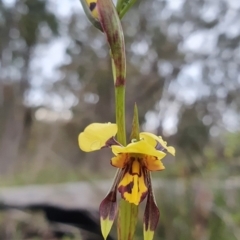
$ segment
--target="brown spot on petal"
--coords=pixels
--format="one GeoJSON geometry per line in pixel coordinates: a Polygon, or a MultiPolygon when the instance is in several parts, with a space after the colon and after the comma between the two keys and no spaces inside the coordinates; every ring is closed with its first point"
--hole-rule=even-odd
{"type": "Polygon", "coordinates": [[[136,158],[131,159],[131,160],[135,159],[134,161],[129,163],[124,170],[124,173],[118,187],[118,191],[121,193],[121,197],[127,201],[131,203],[133,203],[137,205],[144,200],[148,192],[145,176],[144,170],[139,162],[136,158]]]}
{"type": "Polygon", "coordinates": [[[89,6],[89,8],[92,12],[96,7],[96,2],[91,2],[89,6]]]}
{"type": "Polygon", "coordinates": [[[114,145],[121,146],[121,144],[114,138],[116,137],[112,137],[110,138],[106,141],[105,146],[102,147],[102,148],[114,146],[114,145]]]}
{"type": "Polygon", "coordinates": [[[125,192],[130,193],[132,193],[132,189],[134,184],[132,183],[134,182],[130,182],[128,185],[124,186],[119,186],[119,188],[118,189],[122,196],[123,198],[123,195],[125,192]]]}

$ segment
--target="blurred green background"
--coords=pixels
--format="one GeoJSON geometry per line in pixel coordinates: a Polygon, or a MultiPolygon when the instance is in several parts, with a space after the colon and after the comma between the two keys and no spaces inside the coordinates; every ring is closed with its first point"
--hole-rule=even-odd
{"type": "MultiPolygon", "coordinates": [[[[169,144],[176,147],[176,157],[163,160],[167,170],[159,173],[154,173],[156,196],[161,213],[160,223],[155,238],[163,240],[240,240],[240,73],[240,0],[149,0],[139,2],[127,13],[122,22],[125,35],[127,58],[127,129],[130,133],[134,102],[138,104],[142,130],[161,135],[167,140],[169,144]]],[[[104,36],[89,23],[78,0],[0,0],[0,187],[7,187],[36,184],[46,184],[113,179],[115,169],[108,164],[112,154],[108,150],[87,154],[80,151],[77,142],[78,134],[91,122],[114,122],[114,99],[112,75],[107,43],[104,36]]],[[[141,222],[136,239],[141,239],[141,222]]]]}

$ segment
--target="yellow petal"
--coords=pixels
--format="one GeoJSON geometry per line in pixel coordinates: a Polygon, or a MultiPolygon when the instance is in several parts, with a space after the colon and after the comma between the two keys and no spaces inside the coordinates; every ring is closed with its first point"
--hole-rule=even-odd
{"type": "Polygon", "coordinates": [[[111,159],[111,164],[115,167],[120,168],[124,168],[129,158],[128,154],[122,153],[124,154],[119,154],[111,159]]]}
{"type": "Polygon", "coordinates": [[[174,156],[175,156],[175,148],[171,146],[169,146],[166,148],[168,152],[174,156]]]}
{"type": "Polygon", "coordinates": [[[115,155],[119,154],[120,153],[135,153],[147,155],[152,156],[154,156],[160,159],[162,159],[166,154],[162,152],[157,150],[152,146],[145,141],[141,140],[141,141],[134,142],[129,144],[125,147],[119,146],[112,146],[112,150],[115,155]]]}
{"type": "Polygon", "coordinates": [[[140,164],[138,160],[134,160],[132,164],[128,166],[128,171],[126,171],[119,185],[118,189],[124,199],[130,203],[137,205],[146,197],[148,189],[147,188],[145,181],[145,176],[143,172],[140,164]]]}
{"type": "Polygon", "coordinates": [[[162,161],[157,158],[153,156],[152,156],[147,155],[143,156],[143,161],[146,168],[150,171],[157,171],[164,170],[165,168],[162,162],[162,161]]]}
{"type": "Polygon", "coordinates": [[[159,137],[151,133],[146,132],[142,132],[141,134],[140,132],[140,138],[145,140],[146,141],[151,145],[155,147],[157,146],[157,142],[158,143],[171,154],[174,156],[175,156],[175,148],[171,146],[168,147],[167,144],[167,142],[163,140],[161,136],[159,136],[159,137]]]}
{"type": "Polygon", "coordinates": [[[83,132],[79,134],[78,141],[80,149],[86,152],[89,152],[101,149],[111,137],[115,136],[117,132],[117,126],[116,124],[108,123],[103,124],[99,123],[93,123],[89,125],[88,125],[83,132]]]}
{"type": "Polygon", "coordinates": [[[151,145],[154,147],[156,147],[158,140],[158,136],[155,135],[151,133],[146,132],[142,132],[138,135],[140,135],[140,139],[144,139],[146,141],[151,145]]]}

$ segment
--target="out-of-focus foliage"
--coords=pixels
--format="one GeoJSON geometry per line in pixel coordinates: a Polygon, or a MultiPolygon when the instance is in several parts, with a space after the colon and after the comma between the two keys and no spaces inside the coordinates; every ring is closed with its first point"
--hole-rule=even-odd
{"type": "MultiPolygon", "coordinates": [[[[138,2],[122,21],[125,34],[127,57],[127,129],[130,130],[134,102],[138,103],[141,124],[144,128],[169,138],[168,143],[177,147],[176,159],[165,160],[166,170],[153,176],[163,177],[176,183],[181,178],[189,188],[188,192],[169,187],[158,198],[162,213],[158,239],[170,240],[175,239],[236,239],[240,237],[233,232],[239,232],[240,222],[239,211],[227,194],[229,190],[224,184],[218,189],[203,187],[203,191],[196,185],[192,186],[193,178],[217,181],[239,176],[240,170],[239,160],[240,84],[240,5],[238,0],[188,0],[164,1],[152,0],[138,2]],[[198,210],[197,199],[205,199],[204,191],[211,193],[210,210],[198,210]]],[[[21,184],[74,181],[89,177],[93,179],[113,176],[114,169],[108,168],[110,155],[107,150],[102,154],[94,153],[86,155],[79,150],[77,144],[78,133],[90,122],[114,122],[114,106],[113,85],[109,55],[104,36],[91,25],[83,14],[80,3],[76,0],[67,1],[21,0],[12,1],[0,0],[0,162],[1,184],[7,183],[21,184]]],[[[234,199],[240,198],[236,193],[240,189],[235,187],[234,199]]]]}

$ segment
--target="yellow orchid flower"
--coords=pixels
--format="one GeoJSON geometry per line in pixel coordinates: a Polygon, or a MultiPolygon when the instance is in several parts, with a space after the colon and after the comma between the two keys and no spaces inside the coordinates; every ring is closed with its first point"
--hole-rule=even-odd
{"type": "Polygon", "coordinates": [[[147,196],[148,190],[146,179],[146,170],[151,171],[159,171],[165,169],[161,161],[161,160],[166,154],[162,152],[158,151],[144,140],[141,140],[137,142],[131,143],[125,147],[121,146],[111,146],[113,152],[116,156],[111,159],[111,164],[116,167],[123,169],[123,176],[120,182],[119,181],[118,189],[124,199],[129,202],[137,205],[147,196]]]}
{"type": "Polygon", "coordinates": [[[113,152],[116,156],[112,158],[111,163],[115,167],[123,169],[124,173],[122,178],[119,184],[118,189],[124,199],[129,202],[137,205],[143,200],[147,193],[147,188],[143,169],[150,171],[157,171],[165,169],[161,161],[161,160],[166,154],[162,151],[155,148],[158,137],[153,134],[147,133],[140,133],[141,140],[129,144],[125,147],[120,145],[114,138],[117,132],[117,125],[110,123],[103,124],[99,123],[93,123],[85,128],[84,132],[80,133],[78,140],[79,140],[79,145],[82,150],[88,152],[98,150],[104,147],[111,147],[113,152]]]}
{"type": "Polygon", "coordinates": [[[112,123],[93,123],[86,127],[84,131],[79,136],[78,140],[80,149],[87,152],[98,150],[105,147],[110,147],[114,155],[111,160],[111,165],[119,169],[112,187],[100,206],[100,212],[101,220],[105,223],[101,225],[106,227],[102,230],[104,236],[107,236],[111,228],[114,219],[117,212],[116,195],[117,189],[120,193],[122,198],[131,203],[137,205],[144,200],[147,195],[148,197],[144,218],[145,224],[145,234],[152,235],[159,219],[159,211],[155,202],[151,184],[150,172],[164,170],[165,168],[161,160],[166,156],[165,150],[175,156],[175,148],[167,146],[167,143],[161,138],[151,133],[143,132],[139,134],[140,140],[138,141],[133,141],[126,146],[123,146],[116,141],[115,136],[117,132],[117,125],[112,123]]]}

